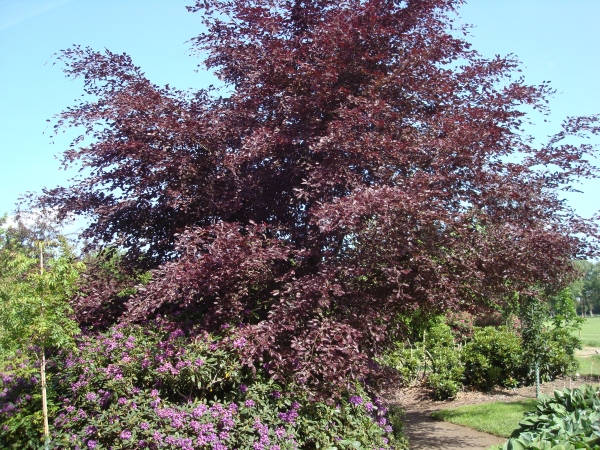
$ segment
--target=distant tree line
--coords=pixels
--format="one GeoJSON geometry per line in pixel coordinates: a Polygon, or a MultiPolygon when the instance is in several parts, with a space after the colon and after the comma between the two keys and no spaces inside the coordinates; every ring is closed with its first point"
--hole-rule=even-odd
{"type": "Polygon", "coordinates": [[[571,284],[567,289],[557,296],[550,299],[550,306],[555,315],[560,307],[560,296],[569,296],[576,308],[577,314],[581,317],[592,316],[600,314],[600,262],[595,263],[591,261],[580,260],[575,263],[576,267],[581,272],[581,277],[571,284]]]}

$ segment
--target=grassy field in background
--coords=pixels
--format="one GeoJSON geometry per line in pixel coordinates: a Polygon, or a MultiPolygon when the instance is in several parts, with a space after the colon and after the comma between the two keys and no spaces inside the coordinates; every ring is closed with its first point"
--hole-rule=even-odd
{"type": "Polygon", "coordinates": [[[522,418],[524,413],[535,409],[536,399],[528,399],[509,403],[501,402],[488,403],[475,405],[469,405],[437,411],[432,413],[432,417],[437,420],[442,420],[467,427],[498,436],[508,438],[514,429],[518,427],[518,423],[522,418]]]}
{"type": "MultiPolygon", "coordinates": [[[[596,347],[600,348],[600,316],[598,317],[590,317],[586,318],[581,328],[581,341],[584,347],[596,347]]],[[[576,330],[577,335],[580,334],[576,330]]]]}
{"type": "Polygon", "coordinates": [[[582,326],[581,333],[581,337],[583,346],[596,347],[600,348],[600,316],[598,317],[586,318],[582,326]]]}
{"type": "Polygon", "coordinates": [[[600,355],[595,355],[590,357],[575,356],[579,363],[579,367],[578,372],[581,376],[592,376],[596,377],[600,376],[600,355]]]}
{"type": "MultiPolygon", "coordinates": [[[[592,318],[586,318],[584,323],[582,324],[581,337],[583,347],[594,347],[600,349],[600,317],[594,317],[592,318]]],[[[578,373],[583,376],[600,376],[600,355],[593,354],[584,356],[579,355],[575,357],[579,363],[578,373]]]]}

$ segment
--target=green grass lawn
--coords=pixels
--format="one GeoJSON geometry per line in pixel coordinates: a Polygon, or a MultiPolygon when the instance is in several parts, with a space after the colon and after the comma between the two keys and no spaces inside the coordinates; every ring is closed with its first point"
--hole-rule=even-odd
{"type": "Polygon", "coordinates": [[[576,356],[577,361],[579,362],[579,366],[578,373],[583,376],[593,376],[597,377],[600,376],[600,355],[595,355],[590,357],[586,357],[576,356]]]}
{"type": "MultiPolygon", "coordinates": [[[[594,347],[600,349],[600,317],[594,317],[592,318],[586,318],[584,323],[582,324],[581,337],[583,347],[594,347]]],[[[583,376],[600,376],[600,355],[594,355],[590,356],[576,356],[576,358],[579,363],[578,373],[583,376]]]]}
{"type": "Polygon", "coordinates": [[[535,410],[536,399],[528,399],[509,403],[499,402],[462,406],[454,408],[441,410],[432,413],[432,417],[438,420],[442,420],[467,427],[498,436],[508,438],[512,432],[517,427],[525,412],[535,410]]]}
{"type": "Polygon", "coordinates": [[[594,317],[592,318],[586,318],[582,326],[581,333],[581,337],[583,346],[596,347],[600,348],[600,317],[594,317]]]}

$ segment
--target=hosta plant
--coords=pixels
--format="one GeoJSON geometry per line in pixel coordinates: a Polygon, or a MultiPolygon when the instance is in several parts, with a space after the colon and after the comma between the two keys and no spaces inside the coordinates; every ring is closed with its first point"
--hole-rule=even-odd
{"type": "Polygon", "coordinates": [[[545,397],[539,400],[535,411],[527,413],[511,437],[505,444],[494,448],[498,450],[527,450],[531,449],[554,450],[588,449],[595,450],[600,449],[600,400],[597,388],[587,385],[580,388],[571,390],[567,389],[555,391],[554,397],[545,397]]]}

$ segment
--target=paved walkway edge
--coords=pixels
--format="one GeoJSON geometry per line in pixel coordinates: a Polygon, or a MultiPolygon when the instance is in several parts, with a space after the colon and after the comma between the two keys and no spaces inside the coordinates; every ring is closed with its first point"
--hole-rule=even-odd
{"type": "Polygon", "coordinates": [[[409,441],[410,450],[435,450],[439,449],[450,450],[483,450],[492,445],[503,443],[506,439],[447,422],[433,420],[430,415],[433,410],[426,410],[424,411],[406,411],[405,422],[405,433],[409,441]]]}

